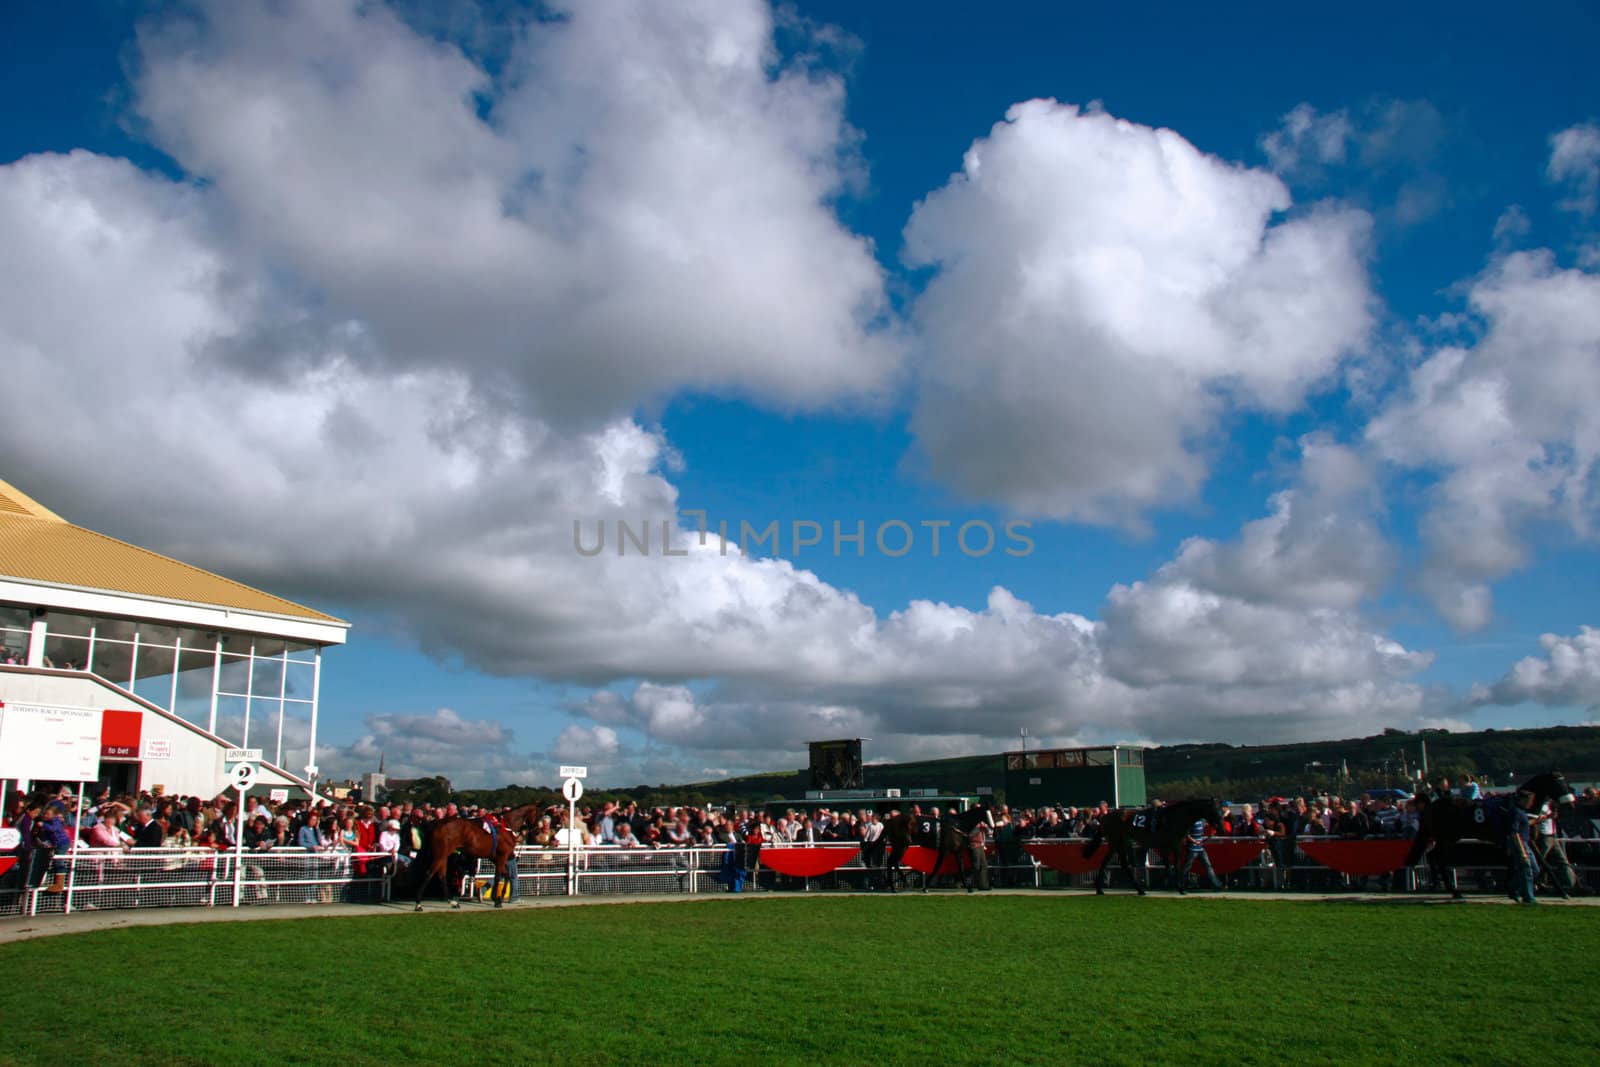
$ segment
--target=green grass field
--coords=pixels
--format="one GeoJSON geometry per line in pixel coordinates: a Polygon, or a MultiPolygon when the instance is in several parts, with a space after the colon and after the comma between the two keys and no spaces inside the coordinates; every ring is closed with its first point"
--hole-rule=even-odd
{"type": "Polygon", "coordinates": [[[130,928],[0,945],[0,1061],[11,1063],[217,1064],[1126,1063],[1580,1063],[1600,1056],[1600,1018],[1592,1011],[1593,967],[1600,954],[1600,911],[1587,908],[1010,896],[717,899],[694,902],[130,928]]]}

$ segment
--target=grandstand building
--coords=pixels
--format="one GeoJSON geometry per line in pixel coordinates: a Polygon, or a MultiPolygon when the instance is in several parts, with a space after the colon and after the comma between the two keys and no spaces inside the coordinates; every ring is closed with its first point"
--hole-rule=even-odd
{"type": "Polygon", "coordinates": [[[226,750],[236,747],[263,751],[255,793],[305,796],[317,778],[315,751],[323,649],[345,642],[349,624],[340,619],[73,524],[0,480],[0,776],[13,789],[66,782],[40,738],[70,720],[81,735],[59,743],[78,745],[77,779],[96,782],[118,793],[143,790],[211,797],[227,788],[226,750]],[[91,731],[98,734],[98,762],[93,759],[91,731]]]}

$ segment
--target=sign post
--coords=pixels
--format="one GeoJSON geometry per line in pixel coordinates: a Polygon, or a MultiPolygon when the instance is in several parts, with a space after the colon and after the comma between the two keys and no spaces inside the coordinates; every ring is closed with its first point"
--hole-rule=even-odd
{"type": "Polygon", "coordinates": [[[577,854],[580,837],[577,819],[577,802],[583,794],[583,779],[587,774],[587,768],[583,766],[561,766],[560,771],[565,780],[561,791],[569,804],[569,810],[567,823],[568,869],[569,880],[568,895],[577,895],[577,854]]]}
{"type": "MultiPolygon", "coordinates": [[[[229,775],[232,786],[237,790],[238,796],[236,807],[236,833],[234,867],[233,906],[237,909],[241,899],[245,798],[257,775],[257,767],[251,762],[238,762],[232,768],[229,775]]],[[[229,755],[236,753],[247,754],[254,751],[259,756],[259,750],[245,750],[229,749],[229,755]]]]}

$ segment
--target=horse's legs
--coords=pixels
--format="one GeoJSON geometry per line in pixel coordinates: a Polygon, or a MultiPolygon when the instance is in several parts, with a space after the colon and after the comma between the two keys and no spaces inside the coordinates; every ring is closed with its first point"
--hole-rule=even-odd
{"type": "Polygon", "coordinates": [[[1119,846],[1119,857],[1122,867],[1136,888],[1138,895],[1143,896],[1146,892],[1146,888],[1140,881],[1130,861],[1129,852],[1129,843],[1125,837],[1119,846]]]}
{"type": "Polygon", "coordinates": [[[499,888],[506,876],[506,863],[503,856],[495,860],[495,871],[491,886],[490,895],[494,908],[499,909],[503,906],[499,894],[499,888]]]}
{"type": "Polygon", "coordinates": [[[446,883],[447,893],[449,889],[444,873],[448,860],[448,855],[433,859],[418,885],[414,911],[422,911],[422,901],[425,891],[435,878],[439,878],[446,883]]]}
{"type": "Polygon", "coordinates": [[[936,877],[941,866],[944,856],[942,841],[936,852],[936,857],[930,873],[923,877],[922,886],[922,892],[927,894],[931,880],[936,877]]]}

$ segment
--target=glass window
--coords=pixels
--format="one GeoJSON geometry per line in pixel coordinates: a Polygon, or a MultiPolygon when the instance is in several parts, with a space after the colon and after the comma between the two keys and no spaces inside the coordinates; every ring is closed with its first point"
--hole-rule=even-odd
{"type": "Polygon", "coordinates": [[[0,664],[26,664],[31,632],[31,613],[28,609],[0,604],[0,664]]]}
{"type": "Polygon", "coordinates": [[[257,697],[269,696],[276,702],[283,684],[284,674],[284,664],[280,658],[259,658],[259,652],[254,664],[252,694],[257,697]]]}
{"type": "Polygon", "coordinates": [[[45,644],[45,665],[59,669],[85,669],[88,657],[88,641],[86,637],[59,636],[48,632],[45,644]]]}
{"type": "Polygon", "coordinates": [[[1058,767],[1081,767],[1084,763],[1084,752],[1080,750],[1067,750],[1057,753],[1058,767]]]}
{"type": "Polygon", "coordinates": [[[47,610],[45,617],[48,632],[53,635],[74,636],[87,637],[94,626],[95,620],[90,617],[47,610]]]}
{"type": "Polygon", "coordinates": [[[218,710],[216,730],[217,735],[235,746],[243,747],[242,740],[244,732],[246,701],[243,697],[225,695],[217,697],[218,710]]]}
{"type": "Polygon", "coordinates": [[[1114,766],[1113,756],[1114,749],[1090,749],[1085,752],[1085,761],[1088,766],[1114,766]]]}
{"type": "Polygon", "coordinates": [[[256,639],[252,635],[239,633],[226,632],[222,634],[223,640],[223,649],[225,653],[248,656],[256,639]]]}
{"type": "Polygon", "coordinates": [[[138,624],[131,620],[111,618],[100,618],[95,620],[95,637],[97,641],[104,640],[131,642],[139,628],[138,624]]]}
{"type": "Polygon", "coordinates": [[[249,682],[250,664],[248,658],[224,653],[222,657],[220,674],[217,692],[242,696],[246,693],[249,682]]]}
{"type": "Polygon", "coordinates": [[[313,696],[315,677],[315,664],[307,662],[298,662],[291,659],[287,667],[287,678],[286,697],[293,700],[310,701],[313,696]]]}
{"type": "Polygon", "coordinates": [[[172,699],[172,681],[176,657],[173,647],[159,645],[151,646],[141,644],[137,650],[136,676],[133,687],[135,695],[163,709],[167,709],[172,699]]]}
{"type": "Polygon", "coordinates": [[[89,668],[95,673],[115,684],[126,685],[131,673],[132,663],[132,644],[127,642],[101,640],[97,634],[93,643],[92,658],[89,668]]]}
{"type": "Polygon", "coordinates": [[[192,651],[185,647],[179,658],[179,668],[176,706],[169,710],[190,722],[203,727],[209,722],[213,676],[214,656],[212,650],[192,651]]]}

